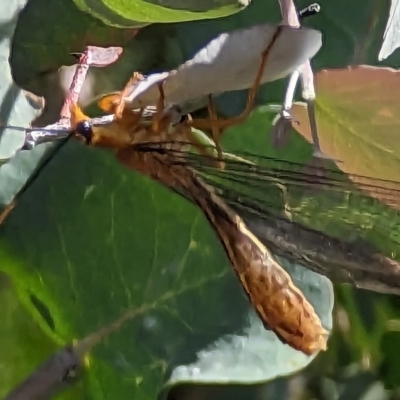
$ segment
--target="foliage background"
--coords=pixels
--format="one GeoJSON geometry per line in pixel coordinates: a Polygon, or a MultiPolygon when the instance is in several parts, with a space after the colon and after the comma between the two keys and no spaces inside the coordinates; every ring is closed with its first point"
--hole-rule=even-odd
{"type": "MultiPolygon", "coordinates": [[[[94,353],[91,365],[84,379],[60,396],[64,398],[155,398],[165,383],[165,374],[175,365],[191,365],[196,350],[203,349],[230,334],[243,335],[243,327],[251,322],[251,314],[222,251],[208,226],[194,207],[145,178],[122,169],[107,155],[72,145],[63,150],[24,197],[1,231],[0,299],[0,362],[2,395],[66,341],[83,336],[119,315],[124,309],[152,302],[172,291],[160,308],[153,308],[94,353]],[[116,350],[122,341],[135,350],[131,355],[116,350]],[[187,355],[183,350],[188,340],[194,341],[187,355]],[[125,268],[136,261],[141,260],[139,268],[125,268]],[[123,268],[110,270],[109,265],[123,268]]],[[[70,53],[82,51],[86,44],[124,46],[124,55],[116,65],[92,72],[88,98],[120,88],[134,70],[149,72],[177,66],[218,33],[264,21],[280,21],[278,3],[271,0],[255,0],[240,13],[235,2],[223,2],[209,14],[204,10],[197,14],[200,20],[188,22],[188,11],[171,12],[171,20],[160,19],[152,4],[148,13],[136,21],[116,8],[98,16],[108,3],[97,1],[93,15],[87,12],[88,1],[76,1],[79,10],[71,0],[30,0],[19,16],[12,14],[26,3],[2,0],[1,6],[10,11],[0,27],[3,62],[7,66],[10,48],[10,69],[4,68],[0,120],[25,126],[41,112],[37,99],[20,88],[46,98],[45,114],[38,119],[44,124],[57,120],[64,92],[55,72],[60,66],[74,63],[70,53]],[[232,14],[221,19],[201,20],[207,18],[232,14]],[[138,33],[134,28],[146,25],[138,33]]],[[[386,399],[399,397],[400,374],[397,356],[400,345],[398,299],[337,285],[335,291],[334,330],[327,350],[296,375],[250,386],[212,385],[202,386],[197,378],[166,391],[171,399],[233,398],[276,399],[386,399]]],[[[357,164],[344,159],[351,172],[363,171],[363,157],[372,160],[376,174],[391,174],[396,178],[399,151],[393,149],[390,159],[378,149],[392,149],[396,133],[384,134],[398,126],[394,99],[388,99],[388,92],[374,89],[357,97],[357,87],[346,81],[346,95],[323,87],[319,92],[319,120],[331,127],[331,118],[340,123],[335,133],[345,144],[336,148],[324,143],[330,154],[351,157],[353,153],[344,151],[349,138],[369,137],[357,164]],[[368,97],[375,99],[376,108],[390,108],[392,116],[368,131],[361,121],[371,110],[366,110],[368,97]],[[342,106],[352,93],[351,108],[342,106]]],[[[389,0],[323,0],[321,13],[305,22],[324,33],[324,46],[312,62],[316,70],[342,68],[356,64],[397,67],[399,56],[397,52],[382,62],[377,61],[390,6],[389,0]]],[[[225,146],[233,150],[244,145],[249,152],[266,146],[273,116],[258,109],[242,127],[234,129],[225,146]]],[[[28,154],[21,154],[0,169],[1,198],[3,205],[9,201],[40,160],[46,149],[38,149],[28,154]]],[[[265,149],[266,154],[308,162],[312,156],[308,143],[294,132],[286,149],[265,149]]],[[[237,114],[245,104],[246,92],[222,95],[218,100],[219,113],[227,116],[237,114]]],[[[281,102],[285,82],[277,82],[262,88],[257,99],[258,103],[281,102]]],[[[0,154],[7,159],[20,144],[21,136],[6,129],[1,138],[0,154]]],[[[239,373],[241,382],[254,383],[255,358],[239,373]]],[[[280,367],[282,363],[265,356],[258,366],[266,371],[280,367]]],[[[332,136],[332,130],[322,129],[323,141],[332,136]]],[[[308,1],[296,1],[299,9],[308,5],[308,1]]],[[[388,78],[383,77],[380,85],[384,86],[388,78]]],[[[235,361],[226,359],[224,367],[235,361]]],[[[138,2],[144,11],[146,2],[138,2]]]]}

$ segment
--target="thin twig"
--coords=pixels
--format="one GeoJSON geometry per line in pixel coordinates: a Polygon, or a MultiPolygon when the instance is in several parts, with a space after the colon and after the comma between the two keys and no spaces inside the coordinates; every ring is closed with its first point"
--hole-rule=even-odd
{"type": "Polygon", "coordinates": [[[84,53],[81,56],[77,65],[69,90],[68,94],[61,111],[61,120],[66,120],[70,121],[71,114],[70,111],[71,105],[78,103],[79,97],[85,80],[90,66],[99,68],[107,66],[117,61],[122,52],[122,48],[118,47],[101,48],[93,46],[87,46],[84,53]]]}
{"type": "MultiPolygon", "coordinates": [[[[49,142],[57,140],[64,139],[40,164],[15,196],[11,203],[7,205],[0,215],[0,226],[17,204],[18,200],[33,183],[47,165],[61,149],[65,144],[71,133],[71,113],[70,111],[71,105],[77,103],[87,73],[90,66],[103,67],[116,61],[122,52],[122,49],[118,47],[102,48],[92,46],[88,46],[83,54],[80,58],[71,84],[61,112],[61,119],[56,123],[43,128],[35,129],[26,129],[26,134],[25,143],[22,149],[31,149],[40,143],[49,142]]],[[[112,120],[112,117],[108,116],[101,119],[107,121],[112,120]]]]}
{"type": "Polygon", "coordinates": [[[4,400],[43,400],[48,399],[57,394],[63,389],[67,387],[74,379],[78,370],[83,361],[77,357],[72,346],[67,346],[51,356],[30,375],[6,396],[4,400]]]}

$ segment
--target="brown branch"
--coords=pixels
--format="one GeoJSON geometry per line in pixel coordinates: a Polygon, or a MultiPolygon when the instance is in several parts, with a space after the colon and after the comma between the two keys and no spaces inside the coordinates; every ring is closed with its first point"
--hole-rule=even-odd
{"type": "Polygon", "coordinates": [[[28,377],[6,396],[4,400],[42,400],[50,398],[66,387],[71,384],[75,377],[78,369],[81,365],[81,361],[76,355],[72,347],[67,346],[51,356],[28,377]]]}

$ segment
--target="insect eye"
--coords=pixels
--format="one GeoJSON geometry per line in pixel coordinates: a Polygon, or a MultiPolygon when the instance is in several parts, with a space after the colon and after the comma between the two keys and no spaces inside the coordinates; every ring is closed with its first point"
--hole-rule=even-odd
{"type": "Polygon", "coordinates": [[[183,123],[188,121],[189,119],[188,115],[181,115],[179,122],[179,123],[183,123]]]}
{"type": "Polygon", "coordinates": [[[92,126],[90,122],[86,120],[79,122],[76,126],[76,133],[84,138],[88,144],[90,143],[92,138],[93,134],[92,126]]]}

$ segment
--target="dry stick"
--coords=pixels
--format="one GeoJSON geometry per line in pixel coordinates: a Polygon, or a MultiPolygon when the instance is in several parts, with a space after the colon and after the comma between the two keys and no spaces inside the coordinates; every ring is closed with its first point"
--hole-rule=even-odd
{"type": "MultiPolygon", "coordinates": [[[[315,109],[314,104],[315,96],[314,77],[310,62],[309,60],[299,67],[302,86],[302,96],[305,100],[307,104],[307,108],[310,124],[310,128],[313,142],[314,156],[321,158],[327,158],[323,153],[320,146],[315,117],[315,109]]],[[[297,28],[300,27],[300,21],[293,0],[279,0],[282,16],[284,24],[297,28]]]]}
{"type": "Polygon", "coordinates": [[[71,382],[81,364],[81,359],[78,358],[71,346],[67,346],[51,356],[41,365],[35,369],[33,373],[7,395],[4,400],[41,400],[48,399],[55,395],[61,390],[67,387],[71,382]]]}
{"type": "Polygon", "coordinates": [[[61,119],[67,119],[70,121],[71,114],[70,110],[72,104],[77,104],[85,80],[90,66],[99,68],[107,66],[117,61],[122,52],[122,48],[118,47],[101,48],[93,46],[87,46],[84,53],[81,56],[77,65],[69,90],[67,97],[63,105],[60,115],[61,119]]]}
{"type": "MultiPolygon", "coordinates": [[[[39,132],[49,129],[56,132],[65,132],[64,139],[68,139],[71,132],[71,113],[70,111],[71,105],[77,103],[89,68],[89,66],[104,67],[116,61],[122,52],[122,48],[118,47],[102,48],[91,46],[87,46],[84,53],[80,57],[78,64],[65,101],[62,108],[60,120],[55,124],[39,129],[39,132]]],[[[18,200],[37,178],[41,172],[51,160],[68,141],[64,140],[55,148],[53,152],[46,157],[36,169],[13,199],[11,203],[6,206],[0,215],[0,226],[8,216],[14,208],[18,200]]],[[[29,144],[29,139],[32,139],[34,129],[26,129],[27,137],[25,142],[29,144]]]]}
{"type": "MultiPolygon", "coordinates": [[[[126,322],[133,319],[140,314],[155,306],[157,302],[142,305],[142,306],[136,309],[127,310],[124,314],[114,321],[109,324],[102,327],[97,331],[76,342],[72,345],[68,345],[53,354],[40,365],[23,381],[6,396],[5,400],[44,400],[49,399],[68,387],[75,380],[78,373],[82,367],[84,358],[87,353],[109,335],[116,331],[126,322]]],[[[170,292],[162,298],[166,299],[170,297],[170,292]]]]}

